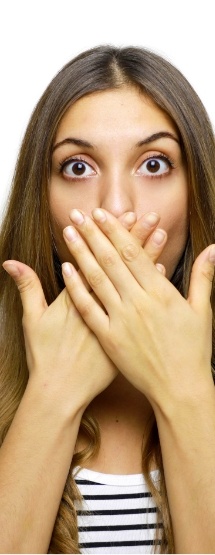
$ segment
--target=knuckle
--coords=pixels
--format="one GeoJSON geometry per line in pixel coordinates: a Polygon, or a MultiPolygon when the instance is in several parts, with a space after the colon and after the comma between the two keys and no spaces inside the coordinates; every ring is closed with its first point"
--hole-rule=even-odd
{"type": "Polygon", "coordinates": [[[214,276],[214,267],[209,264],[208,263],[207,267],[204,267],[202,271],[203,276],[210,282],[212,283],[214,276]]]}
{"type": "Polygon", "coordinates": [[[141,302],[140,304],[140,300],[138,303],[138,298],[134,304],[134,307],[137,314],[141,319],[146,317],[147,316],[148,318],[149,312],[148,307],[146,303],[144,304],[141,302]]]}
{"type": "Polygon", "coordinates": [[[102,267],[110,267],[114,265],[116,261],[116,257],[113,252],[106,252],[101,258],[101,263],[102,267]]]}
{"type": "Polygon", "coordinates": [[[35,285],[34,281],[30,277],[29,279],[25,278],[26,279],[22,281],[22,280],[17,283],[17,286],[20,293],[21,294],[25,293],[26,291],[30,292],[29,291],[33,290],[35,285]]]}
{"type": "Polygon", "coordinates": [[[80,306],[78,306],[78,310],[85,321],[90,315],[92,310],[92,302],[90,301],[88,301],[86,302],[80,306]]]}
{"type": "Polygon", "coordinates": [[[93,289],[99,286],[103,283],[105,277],[102,271],[100,270],[99,270],[92,272],[88,277],[88,282],[89,284],[92,288],[93,289]]]}
{"type": "Polygon", "coordinates": [[[127,261],[131,261],[136,259],[138,256],[140,252],[140,246],[137,245],[133,243],[131,243],[129,244],[124,246],[121,251],[122,258],[127,261]]]}

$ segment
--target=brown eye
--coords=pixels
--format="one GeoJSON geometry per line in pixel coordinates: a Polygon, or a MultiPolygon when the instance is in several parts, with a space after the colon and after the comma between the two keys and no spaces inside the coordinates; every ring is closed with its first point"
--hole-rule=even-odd
{"type": "Polygon", "coordinates": [[[157,173],[160,169],[160,162],[158,160],[152,159],[153,160],[149,160],[146,165],[147,170],[152,173],[157,173]]]}
{"type": "Polygon", "coordinates": [[[95,170],[88,163],[84,161],[75,159],[71,159],[64,162],[61,168],[62,173],[67,177],[71,178],[71,179],[88,177],[96,174],[95,170]]]}
{"type": "Polygon", "coordinates": [[[172,165],[168,158],[164,157],[165,156],[159,157],[153,157],[148,159],[143,162],[139,168],[137,173],[141,175],[148,176],[152,175],[156,176],[160,176],[164,174],[168,173],[172,165]]]}
{"type": "Polygon", "coordinates": [[[75,175],[80,176],[78,175],[83,175],[85,171],[85,165],[81,162],[75,162],[77,163],[73,163],[72,170],[75,175]]]}

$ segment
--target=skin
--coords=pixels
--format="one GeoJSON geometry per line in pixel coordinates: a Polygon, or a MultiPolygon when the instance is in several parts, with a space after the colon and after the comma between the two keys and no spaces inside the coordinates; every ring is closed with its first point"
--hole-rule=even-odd
{"type": "MultiPolygon", "coordinates": [[[[77,101],[66,113],[59,126],[54,143],[50,184],[50,203],[54,233],[58,252],[61,262],[72,261],[78,269],[79,264],[73,256],[62,231],[70,221],[68,208],[77,207],[90,216],[93,208],[100,207],[111,212],[127,229],[136,215],[137,222],[132,229],[132,234],[143,244],[145,239],[145,250],[154,261],[159,260],[165,267],[168,277],[171,277],[184,249],[187,237],[187,190],[186,169],[182,158],[177,130],[169,117],[134,87],[92,94],[77,101]],[[157,170],[154,174],[145,166],[150,158],[157,163],[157,170]],[[74,172],[78,161],[84,162],[81,175],[77,176],[74,172]],[[68,141],[72,138],[87,142],[88,146],[68,141]],[[170,167],[167,161],[160,156],[166,156],[175,167],[170,167]],[[154,136],[163,132],[164,136],[154,136]],[[159,221],[159,227],[153,232],[159,221]]],[[[95,460],[87,462],[89,467],[105,472],[124,473],[141,472],[141,450],[143,431],[151,412],[151,407],[143,394],[120,374],[111,386],[92,402],[89,409],[99,421],[102,432],[101,448],[95,460]],[[112,455],[120,441],[121,449],[117,449],[118,456],[114,461],[112,455]],[[128,438],[132,455],[128,456],[128,438]]],[[[83,438],[79,437],[77,448],[83,447],[83,438]]]]}
{"type": "Polygon", "coordinates": [[[214,443],[215,425],[215,409],[214,386],[211,373],[212,316],[210,304],[211,286],[214,274],[215,250],[214,245],[204,250],[194,263],[187,300],[183,298],[173,286],[155,267],[142,249],[137,247],[125,229],[119,237],[119,225],[113,216],[104,210],[98,209],[93,211],[94,223],[87,215],[77,218],[77,211],[72,211],[70,216],[74,226],[67,227],[63,232],[68,245],[84,275],[103,306],[99,306],[88,292],[74,267],[68,263],[62,264],[65,282],[75,305],[85,321],[98,338],[103,348],[128,380],[149,399],[156,417],[162,452],[168,498],[173,529],[176,553],[213,553],[215,545],[213,524],[215,515],[214,506],[215,493],[213,472],[215,451],[214,443]],[[207,518],[209,525],[206,535],[202,534],[202,521],[207,518]],[[208,496],[206,506],[202,507],[203,492],[208,496]]]}
{"type": "Polygon", "coordinates": [[[214,387],[211,375],[211,316],[210,298],[215,262],[215,245],[207,247],[198,257],[193,266],[188,298],[184,299],[154,263],[159,259],[163,262],[170,277],[183,251],[187,235],[187,197],[186,174],[177,141],[165,138],[137,150],[134,145],[148,134],[161,131],[157,124],[165,125],[165,132],[177,133],[171,121],[133,89],[125,89],[90,96],[79,101],[66,114],[59,128],[56,141],[62,141],[76,131],[82,140],[99,141],[92,157],[92,148],[68,144],[54,149],[50,188],[50,203],[57,246],[63,265],[65,288],[51,305],[47,306],[39,280],[33,270],[18,261],[5,261],[4,268],[17,283],[23,306],[23,321],[29,377],[25,393],[0,452],[1,530],[1,552],[46,553],[76,442],[81,417],[87,406],[96,416],[101,426],[102,442],[99,458],[92,460],[92,468],[109,473],[136,473],[141,471],[141,445],[144,426],[153,409],[158,425],[176,553],[214,553],[215,496],[214,485],[215,431],[215,412],[214,387]],[[161,178],[141,177],[139,169],[147,154],[171,153],[175,168],[161,178]],[[59,172],[59,156],[64,159],[81,152],[93,168],[93,174],[87,179],[74,181],[59,172]],[[168,231],[168,243],[164,232],[162,241],[155,241],[159,217],[154,218],[151,211],[159,212],[161,225],[168,231]],[[202,534],[202,524],[207,520],[207,534],[202,534]]]}
{"type": "MultiPolygon", "coordinates": [[[[58,253],[62,262],[71,260],[71,255],[63,239],[62,230],[70,223],[69,210],[76,207],[90,215],[93,208],[100,207],[111,212],[118,220],[126,213],[134,212],[138,219],[146,213],[157,213],[160,217],[160,227],[164,229],[168,236],[168,242],[159,261],[166,267],[167,277],[171,276],[184,249],[188,230],[188,218],[186,169],[183,162],[176,129],[169,117],[135,88],[124,87],[118,90],[110,90],[89,95],[78,100],[66,113],[59,126],[55,140],[50,183],[50,204],[58,253]],[[70,162],[60,171],[58,166],[71,158],[86,162],[85,170],[78,178],[75,175],[70,162]],[[166,132],[174,137],[162,137],[138,146],[137,144],[159,132],[166,132]],[[87,147],[65,142],[69,137],[86,141],[92,145],[87,147]],[[158,171],[154,173],[146,168],[148,157],[157,161],[158,171]],[[175,168],[170,168],[165,160],[156,158],[162,155],[167,156],[172,162],[175,168]]],[[[163,242],[164,237],[158,234],[157,241],[163,242]]]]}

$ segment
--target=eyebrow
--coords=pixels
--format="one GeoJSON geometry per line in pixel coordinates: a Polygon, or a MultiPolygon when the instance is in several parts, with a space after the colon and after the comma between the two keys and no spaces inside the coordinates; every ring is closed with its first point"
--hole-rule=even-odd
{"type": "Polygon", "coordinates": [[[82,146],[82,147],[94,149],[94,146],[90,143],[88,141],[71,137],[69,137],[55,144],[53,148],[53,153],[55,149],[65,144],[73,144],[77,146],[82,146]]]}
{"type": "MultiPolygon", "coordinates": [[[[169,132],[165,131],[162,131],[155,133],[138,142],[135,146],[137,147],[141,147],[142,146],[163,138],[169,138],[175,141],[179,144],[180,144],[179,140],[176,136],[169,132]]],[[[53,152],[58,148],[63,145],[69,144],[73,144],[77,146],[94,149],[94,145],[89,142],[85,140],[72,137],[68,137],[55,144],[53,148],[53,152]]]]}
{"type": "Polygon", "coordinates": [[[165,131],[162,131],[155,133],[138,142],[136,146],[139,147],[140,147],[146,144],[153,142],[162,138],[169,138],[175,141],[179,144],[180,144],[180,142],[178,138],[173,134],[169,132],[165,131]]]}

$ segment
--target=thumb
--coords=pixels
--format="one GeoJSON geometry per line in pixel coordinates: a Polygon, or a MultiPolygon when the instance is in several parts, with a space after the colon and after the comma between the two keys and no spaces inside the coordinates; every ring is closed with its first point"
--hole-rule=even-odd
{"type": "Polygon", "coordinates": [[[194,263],[191,275],[191,279],[190,283],[188,299],[193,308],[199,311],[205,310],[207,306],[210,306],[210,298],[212,289],[212,285],[214,276],[215,260],[215,245],[211,245],[203,251],[199,255],[194,263]]]}
{"type": "Polygon", "coordinates": [[[47,307],[46,301],[40,281],[36,273],[28,266],[18,261],[14,260],[8,260],[3,263],[3,267],[7,272],[14,280],[17,286],[20,293],[21,298],[23,307],[23,312],[25,316],[32,316],[40,317],[43,313],[47,307]]]}

